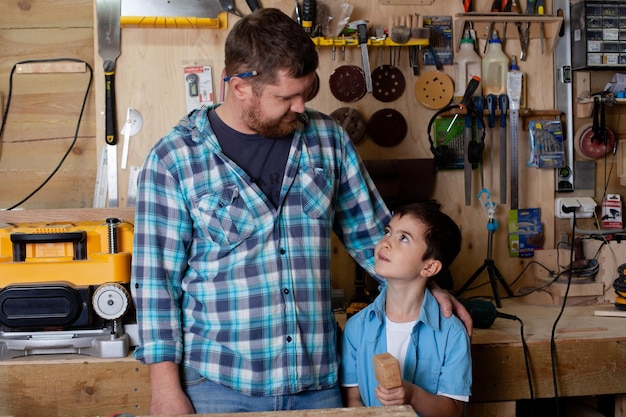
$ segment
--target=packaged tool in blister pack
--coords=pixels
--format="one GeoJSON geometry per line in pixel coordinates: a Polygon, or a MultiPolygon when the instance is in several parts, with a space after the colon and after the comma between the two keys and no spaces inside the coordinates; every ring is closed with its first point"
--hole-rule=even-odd
{"type": "Polygon", "coordinates": [[[135,320],[129,290],[133,232],[132,224],[111,218],[104,221],[84,222],[9,224],[0,224],[0,359],[36,354],[55,353],[77,353],[101,357],[126,357],[132,340],[124,327],[128,323],[131,327],[135,320]]]}

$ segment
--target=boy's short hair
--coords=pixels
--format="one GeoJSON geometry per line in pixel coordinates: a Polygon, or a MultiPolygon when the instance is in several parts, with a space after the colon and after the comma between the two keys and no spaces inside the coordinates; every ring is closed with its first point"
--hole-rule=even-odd
{"type": "Polygon", "coordinates": [[[427,246],[422,260],[431,259],[435,259],[441,262],[444,269],[448,268],[454,260],[460,251],[462,238],[460,230],[457,224],[446,214],[439,210],[435,204],[431,203],[410,203],[412,204],[403,205],[395,209],[393,214],[401,217],[407,215],[412,217],[424,223],[425,227],[424,239],[427,246]]]}

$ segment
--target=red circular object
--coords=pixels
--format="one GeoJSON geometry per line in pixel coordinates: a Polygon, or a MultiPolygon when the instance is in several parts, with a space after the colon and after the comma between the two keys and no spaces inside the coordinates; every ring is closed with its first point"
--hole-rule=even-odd
{"type": "Polygon", "coordinates": [[[366,130],[374,142],[380,146],[387,147],[395,146],[403,140],[407,133],[408,129],[407,122],[400,112],[394,109],[386,108],[375,112],[370,119],[366,130]]]}
{"type": "Polygon", "coordinates": [[[591,124],[585,125],[577,132],[578,139],[575,143],[575,148],[584,158],[592,160],[600,158],[608,154],[613,151],[615,143],[615,137],[613,133],[610,129],[606,128],[605,127],[606,143],[602,143],[598,138],[596,138],[591,124]]]}
{"type": "Polygon", "coordinates": [[[403,72],[396,67],[389,65],[383,65],[376,68],[372,73],[372,78],[373,90],[372,95],[378,100],[384,102],[391,102],[399,98],[404,92],[406,84],[403,72]]]}
{"type": "Polygon", "coordinates": [[[329,83],[331,92],[335,98],[343,102],[355,102],[364,97],[367,91],[366,86],[365,74],[360,67],[353,65],[346,65],[336,68],[335,70],[330,76],[329,83]]]}
{"type": "Polygon", "coordinates": [[[365,134],[367,124],[359,111],[350,107],[341,107],[332,112],[330,116],[338,122],[347,132],[352,142],[356,144],[362,139],[365,134]]]}

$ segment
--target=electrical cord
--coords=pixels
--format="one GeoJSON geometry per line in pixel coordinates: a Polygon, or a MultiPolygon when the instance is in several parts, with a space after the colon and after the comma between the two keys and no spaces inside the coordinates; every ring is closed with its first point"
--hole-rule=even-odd
{"type": "Polygon", "coordinates": [[[34,63],[57,62],[67,61],[84,63],[89,71],[89,77],[87,86],[81,107],[77,122],[73,139],[69,147],[57,165],[47,178],[37,187],[19,202],[5,209],[12,210],[21,205],[28,200],[45,186],[59,170],[76,143],[81,123],[93,78],[93,70],[90,64],[83,60],[72,58],[55,58],[53,59],[43,59],[19,61],[12,67],[9,78],[9,87],[6,106],[4,111],[0,128],[0,143],[1,143],[9,111],[12,96],[13,82],[13,76],[18,65],[34,63]]]}
{"type": "MultiPolygon", "coordinates": [[[[559,417],[561,416],[556,369],[556,347],[555,338],[556,328],[565,308],[571,284],[573,272],[571,267],[568,272],[568,281],[560,311],[552,326],[550,342],[551,352],[551,363],[553,382],[556,411],[556,416],[559,417]]],[[[570,266],[573,265],[574,259],[574,246],[573,241],[570,250],[570,266]]],[[[573,237],[575,234],[576,212],[573,210],[572,235],[573,237]]]]}

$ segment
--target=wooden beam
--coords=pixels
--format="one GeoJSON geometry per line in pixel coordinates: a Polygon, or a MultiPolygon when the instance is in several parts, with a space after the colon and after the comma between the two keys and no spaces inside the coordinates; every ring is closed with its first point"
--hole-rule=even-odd
{"type": "Polygon", "coordinates": [[[16,73],[21,74],[32,74],[55,73],[84,73],[86,70],[86,64],[83,62],[60,61],[58,62],[25,63],[16,66],[16,73]]]}

